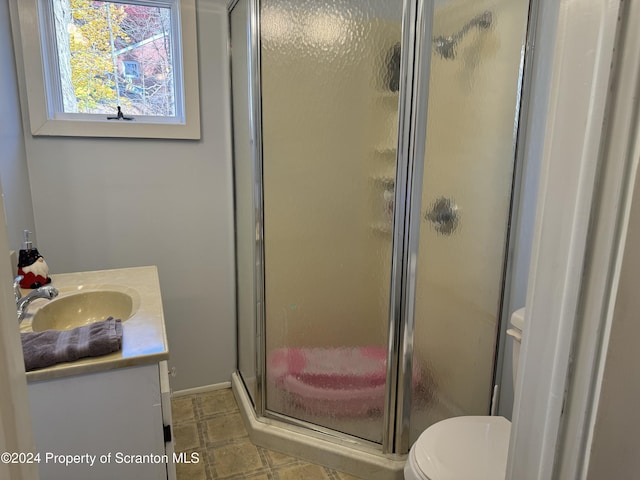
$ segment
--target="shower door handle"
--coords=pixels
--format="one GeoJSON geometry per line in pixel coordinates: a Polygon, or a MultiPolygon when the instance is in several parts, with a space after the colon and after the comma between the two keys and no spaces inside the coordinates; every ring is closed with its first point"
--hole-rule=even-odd
{"type": "Polygon", "coordinates": [[[451,235],[457,228],[459,221],[459,214],[458,207],[452,199],[444,197],[439,197],[434,202],[424,216],[425,220],[431,223],[437,232],[446,235],[451,235]]]}

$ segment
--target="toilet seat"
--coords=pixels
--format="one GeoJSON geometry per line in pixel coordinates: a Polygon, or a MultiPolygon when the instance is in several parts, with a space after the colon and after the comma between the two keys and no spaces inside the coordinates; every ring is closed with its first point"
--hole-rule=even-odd
{"type": "Polygon", "coordinates": [[[504,480],[505,476],[511,423],[503,417],[477,416],[464,416],[444,420],[433,425],[423,432],[411,449],[405,475],[406,479],[437,480],[504,480]]]}

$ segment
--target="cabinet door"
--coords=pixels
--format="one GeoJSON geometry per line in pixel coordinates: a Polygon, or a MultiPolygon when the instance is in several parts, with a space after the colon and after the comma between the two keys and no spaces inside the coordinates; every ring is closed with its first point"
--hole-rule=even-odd
{"type": "Polygon", "coordinates": [[[129,478],[139,480],[158,480],[167,476],[167,462],[138,463],[134,458],[124,456],[141,455],[164,456],[165,449],[158,363],[28,384],[36,450],[41,454],[40,477],[49,480],[72,480],[129,478]],[[47,453],[59,455],[97,455],[95,464],[77,463],[66,465],[44,460],[47,453]],[[133,463],[123,462],[130,459],[133,463]]]}
{"type": "Polygon", "coordinates": [[[167,442],[165,442],[165,452],[169,460],[167,464],[167,480],[176,480],[176,469],[173,461],[173,457],[175,450],[174,434],[173,429],[171,407],[171,394],[168,371],[169,372],[168,364],[165,360],[159,363],[159,373],[160,389],[162,409],[163,425],[168,426],[171,430],[171,439],[167,442]]]}

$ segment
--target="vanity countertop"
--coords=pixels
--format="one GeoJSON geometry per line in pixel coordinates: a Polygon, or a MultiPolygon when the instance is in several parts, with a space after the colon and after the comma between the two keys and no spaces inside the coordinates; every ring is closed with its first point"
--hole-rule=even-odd
{"type": "MultiPolygon", "coordinates": [[[[133,315],[122,323],[123,330],[122,349],[114,353],[98,357],[83,358],[73,362],[63,363],[26,373],[28,382],[49,380],[74,375],[84,374],[158,362],[169,358],[168,347],[157,268],[153,266],[140,267],[50,275],[53,281],[49,283],[60,291],[58,298],[87,290],[118,290],[131,294],[135,306],[133,315]]],[[[38,309],[47,304],[48,300],[38,299],[32,302],[20,327],[21,332],[31,331],[31,319],[38,309]]],[[[22,294],[27,294],[30,290],[23,290],[22,294]]]]}

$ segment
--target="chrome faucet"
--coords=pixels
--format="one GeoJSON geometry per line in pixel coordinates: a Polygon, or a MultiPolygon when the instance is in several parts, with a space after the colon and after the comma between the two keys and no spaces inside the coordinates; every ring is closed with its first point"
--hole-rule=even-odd
{"type": "Polygon", "coordinates": [[[22,296],[20,288],[20,283],[23,279],[24,278],[22,275],[18,275],[14,280],[13,285],[14,295],[16,303],[22,298],[22,296]]]}
{"type": "Polygon", "coordinates": [[[14,281],[14,293],[16,301],[18,321],[21,323],[25,316],[29,304],[36,299],[41,298],[50,300],[56,297],[59,293],[57,289],[52,286],[44,286],[37,289],[22,297],[19,286],[19,282],[23,278],[19,275],[14,281]]]}

